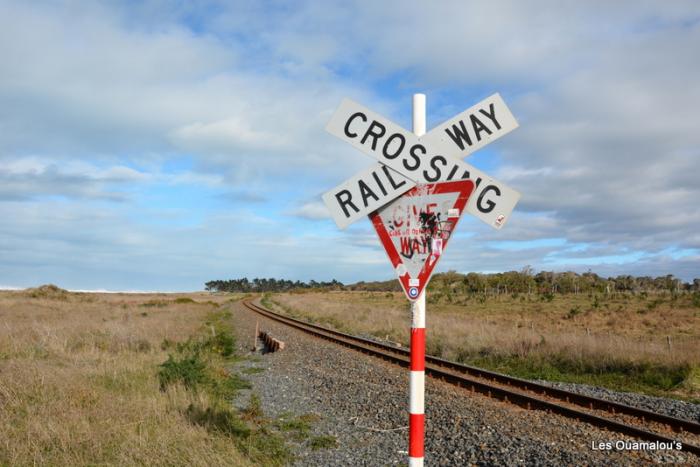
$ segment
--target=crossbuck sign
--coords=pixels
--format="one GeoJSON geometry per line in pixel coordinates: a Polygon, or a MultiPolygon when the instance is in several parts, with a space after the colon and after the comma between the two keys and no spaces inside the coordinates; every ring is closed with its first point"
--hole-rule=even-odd
{"type": "Polygon", "coordinates": [[[475,190],[466,207],[466,211],[498,230],[505,224],[521,195],[506,185],[464,162],[462,158],[518,127],[517,122],[499,95],[495,94],[438,126],[420,138],[380,115],[348,99],[344,99],[327,124],[325,129],[381,163],[357,174],[323,195],[323,199],[337,225],[342,229],[376,210],[420,184],[465,179],[474,181],[475,190]]]}
{"type": "Polygon", "coordinates": [[[425,348],[425,288],[463,212],[468,212],[496,229],[503,227],[520,197],[519,193],[468,164],[462,158],[513,130],[519,125],[499,95],[494,94],[425,134],[425,95],[415,94],[412,133],[355,102],[345,98],[327,124],[326,130],[377,160],[378,164],[356,175],[323,195],[323,199],[338,226],[343,228],[368,214],[411,305],[412,313],[410,346],[409,413],[409,467],[423,467],[425,414],[424,408],[425,348]]]}

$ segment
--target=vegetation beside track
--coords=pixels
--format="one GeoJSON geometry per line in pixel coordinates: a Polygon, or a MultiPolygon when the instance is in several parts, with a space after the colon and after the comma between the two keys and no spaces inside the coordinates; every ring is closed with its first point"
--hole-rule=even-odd
{"type": "MultiPolygon", "coordinates": [[[[439,280],[429,286],[427,349],[430,354],[524,378],[589,384],[617,390],[673,397],[700,403],[700,303],[694,293],[661,292],[656,294],[617,293],[613,294],[465,294],[446,288],[444,281],[439,280]]],[[[389,292],[318,292],[299,291],[292,293],[265,295],[263,304],[283,313],[350,333],[363,334],[407,345],[410,316],[408,303],[402,294],[389,292]]]]}
{"type": "Polygon", "coordinates": [[[259,465],[284,465],[292,460],[292,454],[282,435],[272,427],[271,422],[264,416],[258,397],[253,393],[247,408],[242,411],[235,409],[231,403],[240,389],[250,389],[250,384],[230,368],[240,358],[236,355],[235,340],[231,331],[231,312],[217,309],[208,314],[201,331],[183,342],[176,343],[164,342],[163,347],[169,351],[168,359],[161,364],[158,374],[161,390],[165,391],[172,386],[181,385],[195,397],[183,413],[190,422],[205,429],[214,436],[227,436],[248,459],[259,465]]]}
{"type": "Polygon", "coordinates": [[[147,465],[281,465],[291,458],[282,433],[264,415],[255,396],[244,411],[233,409],[229,400],[248,383],[233,369],[238,358],[225,305],[241,295],[181,294],[98,294],[70,293],[53,285],[25,291],[0,292],[0,459],[0,465],[147,465]]]}

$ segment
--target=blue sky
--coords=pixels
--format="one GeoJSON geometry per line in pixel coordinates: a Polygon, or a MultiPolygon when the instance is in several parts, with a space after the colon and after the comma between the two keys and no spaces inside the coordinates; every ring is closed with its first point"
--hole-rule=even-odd
{"type": "Polygon", "coordinates": [[[700,276],[700,60],[700,3],[695,1],[541,2],[280,1],[178,2],[0,1],[0,286],[26,287],[50,282],[71,289],[146,290],[200,290],[206,280],[247,276],[345,281],[389,279],[394,274],[368,220],[340,232],[326,212],[319,195],[375,162],[323,130],[326,122],[343,97],[348,97],[410,129],[412,93],[426,93],[429,128],[499,91],[521,125],[517,130],[469,157],[467,161],[523,193],[508,226],[498,232],[474,219],[465,218],[438,269],[489,272],[533,269],[591,271],[604,275],[675,275],[687,281],[700,276]]]}

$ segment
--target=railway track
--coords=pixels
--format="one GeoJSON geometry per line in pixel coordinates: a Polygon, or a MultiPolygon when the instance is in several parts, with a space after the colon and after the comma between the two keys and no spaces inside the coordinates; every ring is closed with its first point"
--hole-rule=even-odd
{"type": "MultiPolygon", "coordinates": [[[[426,356],[425,374],[466,389],[475,392],[529,409],[544,410],[647,441],[676,444],[682,442],[682,450],[700,456],[700,424],[619,403],[562,390],[478,368],[449,361],[431,356],[426,356]]],[[[408,368],[410,355],[407,349],[343,333],[278,314],[253,303],[253,298],[242,302],[245,307],[263,316],[313,335],[408,368]]]]}

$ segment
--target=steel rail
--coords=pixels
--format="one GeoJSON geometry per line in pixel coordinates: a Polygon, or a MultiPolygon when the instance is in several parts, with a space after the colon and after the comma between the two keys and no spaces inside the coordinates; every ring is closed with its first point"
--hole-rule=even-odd
{"type": "MultiPolygon", "coordinates": [[[[426,374],[437,379],[465,388],[529,409],[536,409],[548,411],[586,422],[593,425],[650,441],[669,443],[681,442],[683,450],[700,456],[700,446],[681,441],[638,427],[551,402],[537,397],[479,381],[467,376],[477,377],[560,400],[590,409],[607,411],[614,414],[624,414],[639,418],[644,422],[650,421],[663,424],[677,432],[700,433],[700,424],[615,402],[579,394],[486,370],[426,355],[426,374]]],[[[251,298],[241,302],[250,310],[274,320],[316,336],[392,362],[405,367],[409,366],[409,350],[326,328],[279,314],[253,303],[251,298]]]]}

